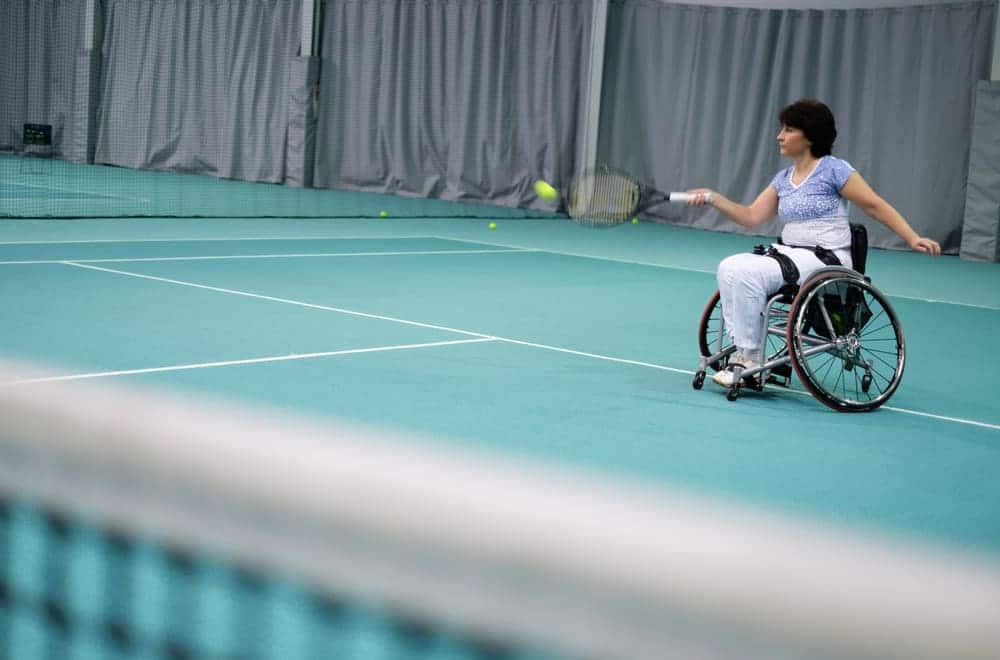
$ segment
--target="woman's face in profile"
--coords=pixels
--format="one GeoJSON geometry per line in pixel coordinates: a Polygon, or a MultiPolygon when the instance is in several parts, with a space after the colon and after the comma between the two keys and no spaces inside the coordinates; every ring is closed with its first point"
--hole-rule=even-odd
{"type": "Polygon", "coordinates": [[[777,136],[780,152],[784,156],[793,157],[797,157],[803,154],[810,147],[810,143],[800,129],[782,125],[780,132],[777,136]]]}

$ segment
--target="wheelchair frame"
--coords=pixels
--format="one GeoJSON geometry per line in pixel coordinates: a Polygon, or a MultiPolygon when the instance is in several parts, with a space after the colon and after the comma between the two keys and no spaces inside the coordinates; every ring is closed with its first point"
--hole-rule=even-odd
{"type": "MultiPolygon", "coordinates": [[[[898,388],[905,364],[905,340],[894,311],[882,293],[871,284],[870,278],[849,268],[832,266],[814,271],[801,286],[786,285],[769,297],[762,314],[761,352],[762,364],[755,369],[744,369],[738,365],[731,367],[734,373],[733,385],[727,390],[727,399],[735,402],[744,386],[761,392],[767,382],[789,387],[793,369],[809,392],[824,404],[838,411],[855,412],[872,410],[884,404],[898,388]],[[854,288],[867,309],[869,300],[882,308],[877,319],[884,313],[887,322],[876,330],[891,328],[892,337],[872,339],[876,342],[895,341],[895,350],[891,351],[886,347],[864,349],[865,328],[872,316],[862,322],[856,309],[852,327],[846,328],[842,319],[833,320],[822,290],[829,286],[846,287],[841,296],[850,296],[849,289],[854,288]],[[833,364],[839,359],[844,373],[860,368],[864,372],[859,381],[855,373],[855,397],[849,396],[847,379],[842,373],[832,389],[810,369],[809,360],[822,354],[833,355],[833,364]],[[826,335],[810,332],[810,310],[819,310],[826,335]],[[890,378],[876,371],[877,361],[893,369],[890,378]],[[878,353],[897,356],[893,365],[878,353]],[[877,396],[869,396],[873,383],[878,391],[877,396]],[[843,396],[836,390],[842,379],[843,396]],[[769,349],[769,338],[779,338],[780,344],[773,340],[769,349]]],[[[701,390],[708,368],[718,371],[727,368],[729,358],[737,349],[728,339],[717,290],[706,307],[699,325],[699,346],[702,353],[692,385],[701,390]],[[712,314],[718,310],[718,336],[710,347],[707,335],[712,314]]],[[[827,373],[833,368],[827,362],[827,373]]]]}

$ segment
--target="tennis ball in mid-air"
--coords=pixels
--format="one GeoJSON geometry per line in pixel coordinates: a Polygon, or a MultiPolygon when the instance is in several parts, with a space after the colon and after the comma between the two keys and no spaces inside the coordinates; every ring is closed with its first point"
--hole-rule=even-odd
{"type": "Polygon", "coordinates": [[[639,224],[639,220],[637,217],[633,217],[631,222],[633,223],[631,224],[639,224]]]}
{"type": "Polygon", "coordinates": [[[538,197],[546,201],[554,201],[558,196],[558,192],[552,185],[545,181],[540,179],[535,182],[534,189],[538,197]]]}
{"type": "Polygon", "coordinates": [[[492,222],[490,224],[489,222],[488,228],[491,230],[495,230],[497,226],[496,223],[492,222]]]}
{"type": "Polygon", "coordinates": [[[388,217],[388,213],[384,210],[382,210],[381,212],[380,210],[379,217],[382,218],[386,218],[388,217]]]}

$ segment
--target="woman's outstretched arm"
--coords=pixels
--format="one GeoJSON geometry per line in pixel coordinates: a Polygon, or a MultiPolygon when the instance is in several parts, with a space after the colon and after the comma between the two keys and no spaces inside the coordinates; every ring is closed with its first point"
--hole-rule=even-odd
{"type": "Polygon", "coordinates": [[[919,236],[900,213],[890,204],[877,194],[858,172],[853,172],[848,178],[841,191],[842,196],[855,204],[871,217],[881,222],[906,241],[912,250],[936,256],[940,255],[941,251],[940,245],[932,239],[919,236]]]}
{"type": "Polygon", "coordinates": [[[746,227],[755,227],[770,221],[778,212],[778,196],[773,187],[769,186],[759,194],[755,201],[749,205],[739,204],[712,190],[701,188],[687,191],[694,195],[688,203],[695,206],[703,205],[709,203],[736,223],[746,227]]]}

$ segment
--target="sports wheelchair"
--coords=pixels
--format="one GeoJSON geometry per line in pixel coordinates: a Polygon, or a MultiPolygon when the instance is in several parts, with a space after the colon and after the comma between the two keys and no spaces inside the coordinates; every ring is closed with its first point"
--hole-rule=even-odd
{"type": "MultiPolygon", "coordinates": [[[[800,285],[787,284],[769,296],[762,315],[761,366],[746,370],[735,364],[733,384],[727,391],[727,400],[735,401],[745,386],[760,392],[767,383],[789,387],[794,372],[808,391],[822,403],[837,411],[858,412],[874,410],[889,400],[900,384],[905,364],[905,345],[902,328],[890,303],[865,274],[868,236],[863,225],[851,224],[853,269],[833,265],[815,271],[800,285]]],[[[702,388],[707,370],[720,371],[729,367],[729,360],[736,350],[723,319],[720,295],[717,290],[708,302],[699,323],[698,340],[701,357],[692,385],[697,391],[702,388]]]]}

